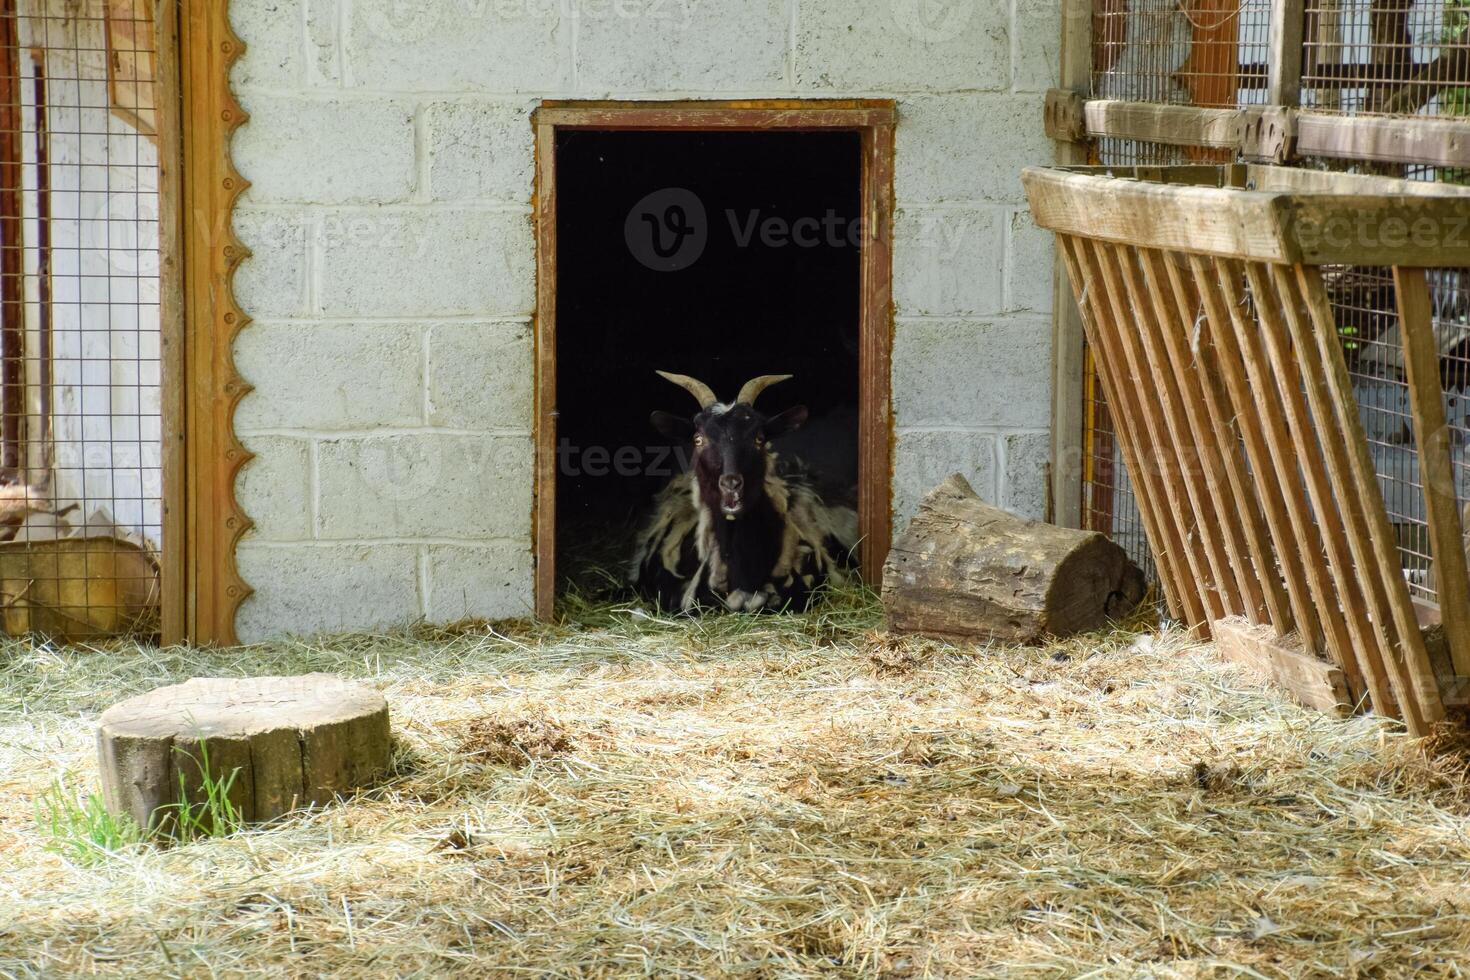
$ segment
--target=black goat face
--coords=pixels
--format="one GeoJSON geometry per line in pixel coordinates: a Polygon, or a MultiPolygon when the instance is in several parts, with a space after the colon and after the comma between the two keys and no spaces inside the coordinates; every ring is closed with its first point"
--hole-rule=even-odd
{"type": "Polygon", "coordinates": [[[715,402],[708,388],[686,379],[701,389],[696,395],[701,401],[701,410],[692,420],[658,411],[651,416],[654,426],[670,437],[693,437],[693,467],[703,500],[709,508],[730,521],[738,520],[756,508],[763,498],[771,440],[802,425],[808,417],[806,406],[795,406],[775,416],[765,416],[750,405],[763,384],[752,390],[762,379],[749,383],[734,403],[727,405],[715,402]]]}

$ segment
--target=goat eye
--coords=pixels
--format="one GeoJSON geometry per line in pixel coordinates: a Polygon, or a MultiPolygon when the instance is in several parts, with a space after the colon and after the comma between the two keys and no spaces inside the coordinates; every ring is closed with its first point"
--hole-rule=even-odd
{"type": "Polygon", "coordinates": [[[696,447],[700,447],[704,446],[706,441],[703,435],[695,434],[693,442],[696,447]]]}

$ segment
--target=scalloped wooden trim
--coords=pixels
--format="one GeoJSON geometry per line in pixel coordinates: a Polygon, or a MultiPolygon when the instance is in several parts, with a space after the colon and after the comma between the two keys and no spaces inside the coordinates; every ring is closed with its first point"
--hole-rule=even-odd
{"type": "Polygon", "coordinates": [[[197,643],[236,643],[235,614],[252,590],[237,571],[236,545],[253,524],[235,497],[236,475],[252,456],[235,435],[233,421],[237,404],[252,389],[237,372],[233,357],[234,338],[250,321],[234,297],[233,276],[249,252],[234,234],[231,218],[235,202],[248,185],[235,168],[231,156],[231,135],[249,118],[230,91],[229,70],[245,48],[228,21],[228,0],[170,0],[177,5],[181,126],[183,339],[184,394],[182,491],[184,550],[181,573],[184,579],[183,637],[197,643]]]}

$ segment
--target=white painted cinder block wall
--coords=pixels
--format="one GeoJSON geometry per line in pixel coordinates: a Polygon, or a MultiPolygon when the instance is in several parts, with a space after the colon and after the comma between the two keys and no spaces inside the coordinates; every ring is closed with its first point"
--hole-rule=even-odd
{"type": "Polygon", "coordinates": [[[255,321],[237,341],[238,366],[257,390],[242,403],[236,427],[257,458],[242,474],[238,494],[257,526],[238,549],[242,574],[257,590],[240,611],[242,639],[406,621],[525,615],[531,607],[533,237],[531,112],[540,98],[895,97],[899,102],[896,181],[894,393],[897,427],[894,503],[900,527],[923,491],[953,470],[966,472],[982,496],[1024,513],[1041,514],[1049,440],[1051,247],[1026,214],[1018,170],[1050,159],[1040,109],[1058,70],[1059,0],[233,0],[232,21],[248,48],[232,79],[251,120],[234,139],[237,165],[252,183],[235,216],[236,229],[255,254],[237,276],[237,296],[255,321]]]}

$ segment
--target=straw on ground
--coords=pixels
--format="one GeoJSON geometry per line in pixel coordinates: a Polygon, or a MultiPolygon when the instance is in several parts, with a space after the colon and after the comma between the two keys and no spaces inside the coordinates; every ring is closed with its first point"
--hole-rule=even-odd
{"type": "Polygon", "coordinates": [[[871,597],[852,594],[812,614],[664,622],[626,609],[583,607],[562,627],[482,626],[291,642],[227,651],[4,648],[0,667],[0,975],[95,971],[152,975],[266,972],[373,976],[468,969],[562,975],[654,972],[684,975],[1081,975],[1458,975],[1470,953],[1470,798],[1454,752],[1426,753],[1378,718],[1339,721],[1297,708],[1177,635],[1087,637],[1042,650],[959,647],[884,636],[871,597]],[[268,827],[166,849],[135,845],[92,867],[48,850],[33,807],[64,770],[72,784],[95,781],[92,723],[117,698],[195,675],[275,674],[321,670],[362,678],[387,694],[395,716],[398,775],[379,792],[268,827]]]}

